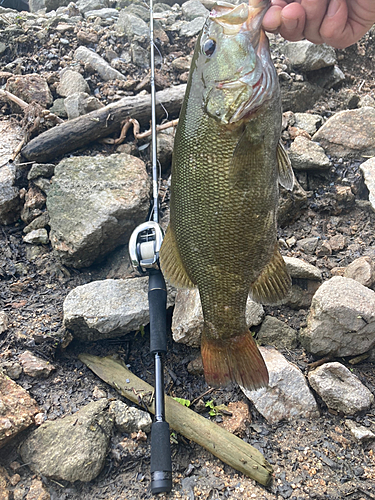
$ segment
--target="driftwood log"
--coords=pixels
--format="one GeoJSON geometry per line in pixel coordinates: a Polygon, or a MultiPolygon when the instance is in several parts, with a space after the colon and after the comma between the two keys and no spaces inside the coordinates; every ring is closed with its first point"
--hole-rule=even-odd
{"type": "MultiPolygon", "coordinates": [[[[126,97],[116,102],[77,118],[70,120],[50,129],[31,140],[20,152],[29,161],[36,161],[45,162],[52,161],[63,155],[83,147],[100,138],[106,137],[120,130],[121,124],[128,117],[136,118],[141,124],[149,123],[151,115],[151,96],[147,95],[126,97]]],[[[180,85],[157,92],[156,97],[157,104],[156,111],[158,120],[166,116],[163,107],[168,111],[170,117],[176,117],[180,110],[187,85],[180,85]]]]}
{"type": "MultiPolygon", "coordinates": [[[[166,412],[166,419],[172,429],[189,439],[194,441],[209,451],[224,462],[263,485],[268,485],[272,477],[272,467],[258,450],[234,435],[174,400],[173,398],[166,396],[165,406],[166,412]]],[[[134,375],[121,361],[108,357],[102,358],[87,354],[82,354],[78,357],[99,377],[114,388],[126,398],[137,404],[141,404],[147,407],[150,412],[154,413],[153,388],[148,384],[134,375]]]]}

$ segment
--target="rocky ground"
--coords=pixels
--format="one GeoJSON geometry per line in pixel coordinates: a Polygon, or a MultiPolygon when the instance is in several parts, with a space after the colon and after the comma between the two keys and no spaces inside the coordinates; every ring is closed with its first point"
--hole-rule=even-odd
{"type": "MultiPolygon", "coordinates": [[[[147,139],[135,142],[131,133],[123,145],[92,143],[47,162],[20,156],[14,163],[8,161],[23,136],[29,141],[57,122],[77,117],[127,97],[148,95],[149,87],[147,8],[142,2],[78,0],[77,4],[51,3],[31,0],[31,14],[0,10],[0,85],[26,102],[39,102],[22,111],[0,91],[0,124],[4,140],[0,152],[0,351],[0,499],[127,499],[150,498],[150,425],[144,414],[138,415],[135,424],[125,426],[120,394],[97,377],[78,359],[79,353],[119,356],[137,376],[153,384],[153,361],[148,352],[149,337],[144,283],[130,267],[125,244],[132,228],[147,218],[149,183],[147,139]],[[55,115],[46,118],[41,109],[47,108],[55,115]]],[[[281,248],[294,281],[293,292],[283,306],[258,308],[250,305],[249,322],[260,343],[278,348],[262,347],[272,377],[268,393],[243,393],[239,388],[211,389],[204,383],[199,358],[200,311],[195,295],[170,292],[169,327],[166,364],[166,394],[191,401],[191,409],[227,428],[261,451],[274,469],[272,485],[264,487],[229,467],[193,442],[172,432],[173,490],[167,498],[238,499],[375,499],[375,369],[375,294],[374,209],[375,99],[374,30],[357,43],[342,52],[286,43],[272,35],[271,47],[281,86],[284,110],[283,137],[299,183],[291,196],[282,190],[279,220],[281,248]]],[[[181,6],[156,3],[157,89],[162,90],[186,83],[191,54],[206,12],[201,3],[192,1],[181,6]]],[[[167,131],[160,139],[163,225],[168,219],[168,180],[173,139],[167,131]]]]}

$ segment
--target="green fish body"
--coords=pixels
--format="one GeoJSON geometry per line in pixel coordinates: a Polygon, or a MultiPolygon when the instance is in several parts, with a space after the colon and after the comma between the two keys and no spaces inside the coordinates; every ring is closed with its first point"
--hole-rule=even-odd
{"type": "Polygon", "coordinates": [[[232,381],[252,390],[268,384],[267,368],[246,324],[245,313],[248,294],[261,303],[276,303],[284,297],[290,286],[290,279],[277,246],[276,217],[279,193],[278,182],[291,190],[293,184],[293,174],[287,156],[280,143],[282,113],[277,75],[271,60],[267,38],[261,28],[261,23],[269,2],[264,0],[258,7],[217,3],[198,39],[193,59],[185,98],[176,134],[171,186],[171,219],[160,253],[161,267],[166,278],[177,287],[198,287],[204,316],[201,350],[206,381],[211,386],[224,386],[232,381]]]}

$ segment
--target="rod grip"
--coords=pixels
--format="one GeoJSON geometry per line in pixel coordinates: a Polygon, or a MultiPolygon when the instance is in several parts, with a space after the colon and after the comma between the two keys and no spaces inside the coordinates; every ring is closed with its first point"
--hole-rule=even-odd
{"type": "Polygon", "coordinates": [[[153,354],[158,353],[166,353],[167,349],[166,326],[166,312],[167,294],[165,281],[161,271],[156,270],[149,274],[149,288],[148,293],[150,321],[150,352],[153,354]]]}
{"type": "Polygon", "coordinates": [[[170,439],[169,424],[164,421],[157,421],[152,424],[151,435],[151,490],[153,494],[172,491],[172,470],[170,444],[170,439]]]}

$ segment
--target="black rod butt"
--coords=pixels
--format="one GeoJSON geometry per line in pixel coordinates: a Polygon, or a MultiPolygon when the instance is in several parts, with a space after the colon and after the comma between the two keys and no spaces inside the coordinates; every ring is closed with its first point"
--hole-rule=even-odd
{"type": "Polygon", "coordinates": [[[162,421],[158,421],[153,423],[151,431],[151,490],[153,494],[172,491],[172,470],[170,444],[170,435],[168,422],[162,421]]]}

